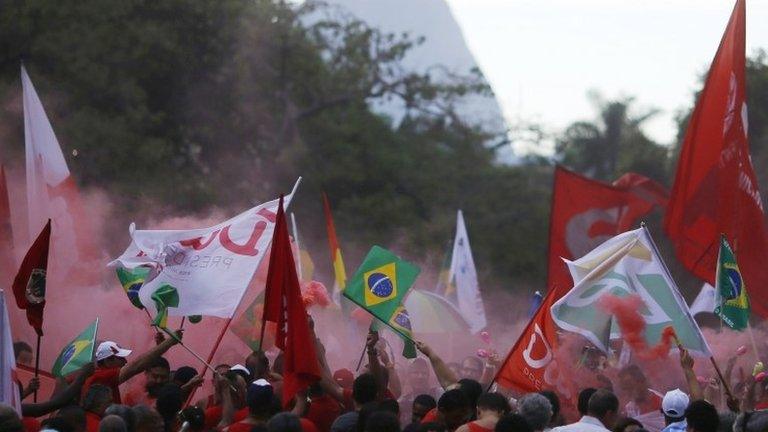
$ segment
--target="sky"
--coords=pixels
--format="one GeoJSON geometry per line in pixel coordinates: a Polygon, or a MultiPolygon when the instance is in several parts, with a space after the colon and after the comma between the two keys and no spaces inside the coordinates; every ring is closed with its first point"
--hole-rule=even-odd
{"type": "MultiPolygon", "coordinates": [[[[541,122],[552,131],[560,130],[573,121],[596,119],[596,113],[587,95],[590,90],[598,90],[604,98],[634,96],[638,113],[654,107],[662,112],[647,124],[646,133],[663,144],[673,143],[676,134],[675,113],[691,105],[694,92],[700,88],[699,77],[706,72],[718,46],[734,4],[729,0],[447,0],[471,50],[495,92],[507,119],[522,119],[541,122]]],[[[758,47],[768,48],[768,0],[749,0],[747,4],[747,53],[751,55],[758,47]]]]}

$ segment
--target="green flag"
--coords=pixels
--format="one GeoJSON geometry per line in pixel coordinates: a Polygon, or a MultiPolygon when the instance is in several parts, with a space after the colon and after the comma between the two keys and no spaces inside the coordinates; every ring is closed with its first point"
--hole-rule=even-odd
{"type": "Polygon", "coordinates": [[[118,268],[116,270],[117,276],[126,294],[133,305],[140,309],[144,308],[139,298],[139,291],[149,273],[149,269],[145,267],[138,267],[134,269],[118,268]]]}
{"type": "Polygon", "coordinates": [[[403,300],[406,294],[413,284],[420,270],[414,265],[400,259],[389,251],[378,246],[373,246],[343,292],[344,296],[366,310],[401,336],[405,342],[403,355],[409,358],[415,357],[415,350],[413,345],[410,321],[407,312],[402,305],[403,300]]]}
{"type": "Polygon", "coordinates": [[[750,307],[748,295],[737,262],[736,257],[726,238],[722,235],[718,259],[715,291],[716,299],[714,312],[731,328],[735,330],[742,330],[747,327],[750,313],[750,307]]]}
{"type": "Polygon", "coordinates": [[[179,296],[177,290],[169,284],[163,284],[151,295],[151,299],[154,301],[157,311],[153,324],[163,328],[167,327],[168,312],[168,308],[173,307],[178,307],[179,303],[179,296]]]}
{"type": "Polygon", "coordinates": [[[98,324],[98,318],[97,318],[72,341],[62,349],[52,368],[52,375],[59,377],[63,377],[79,369],[88,363],[92,361],[95,340],[98,324]]]}

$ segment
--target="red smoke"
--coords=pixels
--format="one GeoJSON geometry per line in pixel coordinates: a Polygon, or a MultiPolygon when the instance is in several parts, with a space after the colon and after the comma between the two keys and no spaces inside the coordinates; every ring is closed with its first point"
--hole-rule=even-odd
{"type": "Polygon", "coordinates": [[[331,302],[325,285],[320,282],[314,280],[304,285],[302,292],[302,297],[306,308],[317,306],[325,308],[329,306],[331,302]]]}
{"type": "Polygon", "coordinates": [[[643,360],[654,360],[667,358],[675,335],[672,327],[665,328],[658,344],[652,347],[647,346],[645,335],[645,321],[638,311],[644,306],[644,302],[637,293],[626,297],[618,297],[614,295],[605,295],[600,298],[599,307],[615,316],[621,331],[622,337],[636,355],[643,360]]]}

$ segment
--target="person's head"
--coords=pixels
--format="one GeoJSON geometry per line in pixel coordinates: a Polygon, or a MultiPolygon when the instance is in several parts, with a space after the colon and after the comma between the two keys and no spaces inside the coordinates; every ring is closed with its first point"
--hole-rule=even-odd
{"type": "Polygon", "coordinates": [[[466,378],[478,381],[482,378],[483,370],[483,362],[479,358],[472,356],[468,356],[461,362],[460,372],[459,376],[462,378],[466,378]]]}
{"type": "Polygon", "coordinates": [[[764,410],[758,411],[751,411],[744,413],[740,413],[735,419],[732,431],[735,432],[765,432],[768,428],[768,411],[764,410]]]}
{"type": "Polygon", "coordinates": [[[295,414],[287,412],[283,412],[274,416],[268,421],[267,426],[268,432],[302,432],[301,424],[299,417],[295,414]]]}
{"type": "Polygon", "coordinates": [[[472,413],[474,414],[479,396],[483,393],[483,387],[476,381],[472,379],[465,378],[458,380],[459,389],[463,391],[467,397],[470,407],[472,413]]]}
{"type": "Polygon", "coordinates": [[[111,404],[105,411],[104,415],[116,415],[122,418],[124,421],[128,430],[131,431],[134,429],[135,423],[135,416],[133,412],[129,406],[125,405],[115,404],[111,404]]]}
{"type": "Polygon", "coordinates": [[[376,381],[373,375],[369,373],[364,373],[357,377],[353,382],[352,395],[354,401],[357,406],[361,407],[367,403],[374,401],[377,395],[377,386],[376,381]]]}
{"type": "Polygon", "coordinates": [[[100,422],[98,432],[128,432],[127,427],[123,419],[116,415],[106,415],[100,422]]]}
{"type": "Polygon", "coordinates": [[[190,406],[183,409],[180,415],[180,421],[182,425],[186,423],[188,425],[189,431],[194,432],[201,432],[205,430],[205,414],[203,410],[199,407],[195,406],[190,406]]]}
{"type": "Polygon", "coordinates": [[[397,416],[391,412],[383,411],[378,411],[371,414],[366,421],[364,431],[367,432],[400,432],[400,425],[397,416]]]}
{"type": "Polygon", "coordinates": [[[437,404],[435,400],[431,395],[425,394],[420,394],[414,398],[412,406],[412,416],[411,421],[415,423],[420,423],[429,411],[436,408],[437,404]]]}
{"type": "Polygon", "coordinates": [[[9,406],[4,404],[0,404],[0,430],[7,432],[24,432],[24,427],[20,418],[16,412],[13,408],[9,406]]]}
{"type": "Polygon", "coordinates": [[[230,372],[236,373],[237,374],[241,376],[246,383],[246,384],[253,381],[251,378],[251,374],[247,367],[243,365],[239,364],[235,364],[230,368],[230,372]]]}
{"type": "Polygon", "coordinates": [[[666,393],[663,398],[661,411],[663,413],[666,425],[677,422],[682,421],[684,417],[686,409],[689,403],[689,398],[687,394],[678,389],[674,389],[666,393]]]}
{"type": "Polygon", "coordinates": [[[13,347],[16,363],[21,365],[32,366],[34,358],[33,353],[31,346],[27,343],[22,341],[18,341],[13,343],[13,347]]]}
{"type": "Polygon", "coordinates": [[[102,416],[107,407],[112,404],[113,400],[112,390],[108,387],[100,384],[94,384],[89,387],[83,399],[82,406],[85,411],[93,413],[102,416]]]}
{"type": "Polygon", "coordinates": [[[587,414],[588,408],[588,404],[589,400],[593,394],[598,390],[590,387],[591,388],[586,388],[580,391],[577,402],[577,409],[580,415],[583,416],[587,414]]]}
{"type": "Polygon", "coordinates": [[[247,391],[247,405],[250,413],[253,417],[264,420],[268,419],[272,412],[272,403],[274,396],[274,390],[271,384],[262,378],[257,380],[249,385],[247,391]]]}
{"type": "Polygon", "coordinates": [[[233,391],[232,396],[234,405],[238,409],[242,408],[246,406],[247,386],[247,382],[242,373],[236,370],[229,370],[224,376],[230,383],[229,390],[233,391]]]}
{"type": "Polygon", "coordinates": [[[94,356],[98,366],[104,368],[123,367],[127,362],[126,358],[131,354],[131,350],[122,348],[112,341],[107,341],[100,343],[95,352],[94,356]]]}
{"type": "Polygon", "coordinates": [[[493,432],[533,432],[533,430],[524,417],[518,414],[507,414],[500,419],[496,424],[493,432]]]}
{"type": "Polygon", "coordinates": [[[255,380],[259,378],[266,378],[269,372],[269,360],[263,351],[253,351],[246,359],[245,364],[251,375],[252,380],[255,380]]]}
{"type": "Polygon", "coordinates": [[[180,386],[183,386],[189,382],[193,378],[198,375],[198,372],[193,368],[189,366],[182,366],[177,369],[173,374],[172,382],[180,386]]]}
{"type": "Polygon", "coordinates": [[[429,386],[429,378],[430,368],[428,362],[422,358],[415,358],[408,367],[408,381],[415,393],[428,390],[429,386]]]}
{"type": "Polygon", "coordinates": [[[633,398],[646,397],[648,390],[648,386],[647,379],[645,375],[638,365],[630,364],[621,369],[618,374],[619,384],[619,389],[625,394],[633,398]]]}
{"type": "Polygon", "coordinates": [[[156,357],[144,371],[145,381],[145,389],[150,396],[157,397],[159,389],[170,381],[170,364],[164,357],[156,357]]]}
{"type": "Polygon", "coordinates": [[[169,383],[161,386],[157,392],[156,409],[165,422],[166,430],[170,430],[177,420],[177,416],[184,404],[184,397],[180,387],[175,384],[169,383]]]}
{"type": "Polygon", "coordinates": [[[377,407],[378,411],[383,411],[388,412],[393,414],[399,418],[400,411],[400,407],[398,401],[394,399],[385,399],[377,403],[377,407]]]}
{"type": "Polygon", "coordinates": [[[353,373],[349,369],[342,368],[334,372],[333,377],[334,381],[343,389],[352,389],[355,378],[353,373]]]}
{"type": "Polygon", "coordinates": [[[687,432],[716,432],[719,425],[719,417],[716,408],[711,404],[703,400],[696,400],[687,405],[688,406],[683,413],[687,423],[687,432]]]}
{"type": "Polygon", "coordinates": [[[506,398],[502,395],[498,393],[482,393],[477,401],[477,418],[480,419],[490,416],[498,418],[506,414],[510,411],[510,406],[506,398]]]}
{"type": "Polygon", "coordinates": [[[559,398],[555,392],[550,390],[543,390],[538,393],[542,395],[548,399],[552,407],[552,417],[549,426],[554,427],[562,425],[562,419],[560,415],[560,402],[559,398]]]}
{"type": "Polygon", "coordinates": [[[531,428],[535,431],[543,431],[548,425],[552,416],[552,406],[548,399],[542,395],[537,393],[531,393],[525,395],[518,400],[517,406],[518,412],[526,421],[531,428]]]}
{"type": "Polygon", "coordinates": [[[132,408],[135,418],[135,427],[134,432],[164,432],[164,421],[157,411],[144,405],[140,405],[132,408]]]}
{"type": "Polygon", "coordinates": [[[69,405],[60,409],[57,414],[56,417],[63,419],[72,426],[75,432],[86,432],[86,417],[84,409],[77,405],[69,405]]]}
{"type": "Polygon", "coordinates": [[[624,417],[617,421],[614,426],[612,430],[614,432],[636,432],[641,429],[643,429],[643,425],[637,420],[633,418],[629,417],[624,417]]]}
{"type": "Polygon", "coordinates": [[[59,417],[51,417],[41,422],[41,430],[52,430],[58,432],[75,432],[74,428],[66,419],[59,417]]]}
{"type": "Polygon", "coordinates": [[[471,414],[470,404],[464,391],[460,389],[453,389],[445,392],[439,399],[437,405],[439,419],[446,427],[448,431],[453,431],[467,421],[471,414]]]}
{"type": "Polygon", "coordinates": [[[595,392],[590,398],[588,404],[587,414],[600,420],[607,429],[612,429],[615,424],[618,417],[619,403],[618,399],[612,392],[602,389],[595,392]]]}

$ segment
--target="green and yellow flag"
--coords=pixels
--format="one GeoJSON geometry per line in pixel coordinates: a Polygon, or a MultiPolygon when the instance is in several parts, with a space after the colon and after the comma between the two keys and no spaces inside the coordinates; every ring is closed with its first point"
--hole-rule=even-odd
{"type": "Polygon", "coordinates": [[[52,375],[59,377],[63,377],[79,369],[88,363],[92,361],[95,341],[98,325],[98,318],[92,323],[62,350],[55,362],[52,368],[52,375]]]}
{"type": "Polygon", "coordinates": [[[126,294],[133,305],[140,309],[145,309],[139,298],[139,291],[149,273],[149,269],[145,267],[138,267],[134,269],[128,269],[120,267],[116,269],[117,276],[126,294]]]}
{"type": "Polygon", "coordinates": [[[177,290],[173,286],[166,284],[162,284],[151,296],[151,298],[155,304],[157,311],[157,313],[154,319],[153,324],[159,327],[166,328],[168,319],[168,309],[172,307],[176,308],[179,304],[179,295],[177,290]]]}
{"type": "Polygon", "coordinates": [[[716,274],[715,299],[715,314],[719,316],[727,326],[735,330],[744,330],[748,325],[750,310],[749,300],[743,279],[737,263],[736,257],[726,238],[722,235],[716,274]]]}
{"type": "Polygon", "coordinates": [[[413,284],[420,271],[418,267],[399,258],[389,251],[378,246],[373,246],[343,292],[344,296],[373,315],[377,319],[388,326],[402,337],[406,344],[403,355],[410,358],[415,356],[413,345],[410,321],[408,314],[402,304],[406,294],[413,284]]]}

